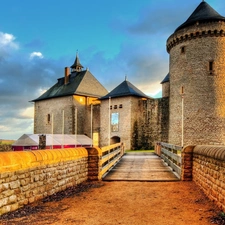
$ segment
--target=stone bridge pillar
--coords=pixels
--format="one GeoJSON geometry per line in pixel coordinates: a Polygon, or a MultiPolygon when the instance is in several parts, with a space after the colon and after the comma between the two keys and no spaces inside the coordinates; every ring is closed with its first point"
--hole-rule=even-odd
{"type": "Polygon", "coordinates": [[[88,152],[88,180],[93,181],[101,180],[100,172],[101,170],[101,165],[100,161],[102,156],[101,149],[97,147],[89,147],[87,148],[86,148],[88,152]]]}
{"type": "Polygon", "coordinates": [[[192,179],[193,156],[193,150],[195,146],[190,146],[192,145],[184,147],[181,154],[182,154],[182,158],[181,173],[181,180],[186,181],[191,181],[192,179]]]}

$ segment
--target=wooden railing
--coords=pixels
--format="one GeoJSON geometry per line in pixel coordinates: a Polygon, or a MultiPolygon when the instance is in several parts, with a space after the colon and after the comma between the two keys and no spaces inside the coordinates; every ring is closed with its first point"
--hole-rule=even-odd
{"type": "Polygon", "coordinates": [[[120,159],[124,154],[124,148],[123,144],[119,143],[118,143],[116,144],[115,144],[107,146],[101,148],[102,154],[101,161],[100,159],[101,169],[100,176],[103,177],[120,159]]]}
{"type": "Polygon", "coordinates": [[[157,142],[156,146],[157,152],[156,152],[157,154],[160,153],[160,157],[176,172],[179,178],[181,177],[181,153],[182,147],[162,142],[157,142]]]}

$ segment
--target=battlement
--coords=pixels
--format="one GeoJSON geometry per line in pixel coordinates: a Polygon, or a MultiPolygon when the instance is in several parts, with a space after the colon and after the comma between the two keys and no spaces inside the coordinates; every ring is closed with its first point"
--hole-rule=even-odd
{"type": "Polygon", "coordinates": [[[170,50],[175,46],[182,43],[189,41],[193,39],[199,38],[210,37],[224,37],[225,35],[225,23],[224,21],[220,21],[218,22],[207,22],[200,24],[196,23],[196,25],[191,26],[187,28],[180,30],[172,34],[167,40],[167,52],[170,53],[170,50]]]}

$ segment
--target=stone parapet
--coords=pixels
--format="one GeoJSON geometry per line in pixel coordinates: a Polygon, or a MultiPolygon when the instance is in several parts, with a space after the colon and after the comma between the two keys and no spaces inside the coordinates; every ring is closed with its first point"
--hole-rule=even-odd
{"type": "Polygon", "coordinates": [[[196,146],[188,146],[182,149],[182,171],[181,180],[186,181],[193,180],[204,192],[208,197],[212,200],[225,212],[225,146],[208,146],[198,145],[196,146]]]}
{"type": "Polygon", "coordinates": [[[25,205],[33,202],[60,191],[64,190],[69,187],[76,185],[85,181],[88,179],[88,154],[86,148],[79,148],[75,149],[45,150],[37,151],[0,153],[0,215],[17,209],[25,205]]]}
{"type": "Polygon", "coordinates": [[[225,211],[225,146],[220,147],[212,146],[196,146],[193,151],[193,180],[202,188],[206,195],[218,205],[221,209],[225,211]]]}

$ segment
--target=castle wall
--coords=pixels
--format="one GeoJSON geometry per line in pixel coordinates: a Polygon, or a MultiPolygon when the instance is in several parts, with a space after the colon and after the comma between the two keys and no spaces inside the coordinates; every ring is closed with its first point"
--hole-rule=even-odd
{"type": "Polygon", "coordinates": [[[64,97],[48,99],[40,101],[35,102],[35,108],[34,113],[35,111],[34,122],[34,133],[52,133],[52,129],[53,129],[53,133],[58,134],[62,134],[63,124],[63,109],[64,111],[64,133],[67,134],[74,134],[74,126],[73,122],[74,114],[74,106],[73,99],[70,95],[69,97],[64,97]]]}
{"type": "Polygon", "coordinates": [[[168,140],[168,129],[169,107],[169,98],[162,98],[158,99],[153,99],[141,100],[139,101],[138,114],[138,118],[135,124],[132,137],[133,137],[133,148],[136,149],[153,149],[154,143],[156,141],[160,141],[167,142],[168,140]]]}
{"type": "Polygon", "coordinates": [[[101,147],[109,144],[109,104],[112,108],[110,110],[110,114],[118,112],[119,114],[119,131],[114,131],[110,130],[110,138],[117,136],[121,138],[121,142],[125,144],[125,150],[134,149],[153,149],[154,143],[155,141],[159,141],[168,142],[168,130],[169,102],[168,98],[154,99],[148,99],[128,96],[126,97],[114,98],[110,100],[103,100],[101,103],[101,130],[100,134],[101,138],[101,147]],[[120,104],[123,108],[118,108],[120,104]],[[115,108],[116,104],[118,106],[116,110],[115,108]]]}
{"type": "Polygon", "coordinates": [[[162,97],[169,97],[170,93],[170,82],[166,82],[162,84],[162,97]]]}
{"type": "Polygon", "coordinates": [[[54,134],[62,134],[64,131],[64,134],[85,134],[90,137],[92,136],[91,132],[99,132],[100,123],[99,118],[99,105],[95,103],[96,105],[91,106],[97,98],[93,98],[81,96],[65,96],[67,97],[62,97],[43,100],[35,102],[34,130],[34,133],[52,133],[52,128],[54,134]],[[63,119],[63,112],[64,114],[64,122],[63,119]],[[92,116],[90,115],[92,110],[92,116]]]}
{"type": "Polygon", "coordinates": [[[137,109],[132,111],[137,104],[137,99],[133,97],[127,96],[129,97],[122,97],[103,100],[101,101],[100,120],[100,146],[105,146],[110,144],[109,140],[109,136],[110,138],[115,137],[120,137],[120,142],[123,142],[125,146],[125,149],[131,149],[131,141],[132,125],[134,118],[136,114],[137,109]],[[112,130],[111,123],[111,114],[113,113],[118,113],[119,124],[118,125],[118,130],[114,129],[115,130],[112,130]],[[108,108],[111,106],[111,109],[108,108]],[[110,114],[110,119],[109,117],[110,114]]]}
{"type": "Polygon", "coordinates": [[[183,97],[183,141],[184,145],[193,144],[224,144],[225,142],[225,93],[225,39],[224,34],[225,26],[224,22],[216,22],[196,25],[180,30],[169,37],[167,41],[167,49],[170,54],[170,107],[169,130],[169,144],[182,145],[182,95],[183,97]]]}

